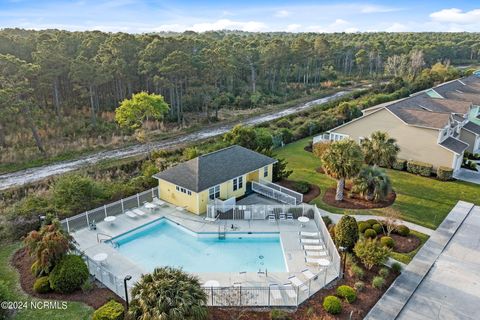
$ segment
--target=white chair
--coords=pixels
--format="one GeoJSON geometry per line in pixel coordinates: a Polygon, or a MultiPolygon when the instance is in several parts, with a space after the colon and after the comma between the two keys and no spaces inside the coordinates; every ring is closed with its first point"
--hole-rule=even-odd
{"type": "Polygon", "coordinates": [[[133,209],[132,212],[139,216],[143,216],[147,214],[143,211],[137,208],[135,209],[133,209]]]}
{"type": "Polygon", "coordinates": [[[300,279],[295,276],[292,276],[288,278],[288,279],[293,286],[298,288],[304,291],[307,291],[308,289],[308,288],[300,279]]]}
{"type": "Polygon", "coordinates": [[[268,216],[268,221],[271,222],[275,222],[276,221],[275,216],[276,215],[272,215],[272,214],[268,216]]]}
{"type": "Polygon", "coordinates": [[[307,264],[318,265],[322,266],[326,266],[330,265],[330,261],[326,259],[322,258],[316,258],[306,257],[305,260],[307,264]]]}
{"type": "Polygon", "coordinates": [[[125,210],[125,215],[126,215],[131,218],[135,218],[139,216],[133,212],[129,210],[127,210],[126,212],[125,210]]]}
{"type": "Polygon", "coordinates": [[[314,280],[318,277],[308,269],[306,269],[302,271],[303,276],[308,280],[314,279],[314,280]]]}
{"type": "Polygon", "coordinates": [[[300,234],[301,237],[314,238],[319,238],[319,233],[317,232],[307,232],[301,231],[300,234]]]}
{"type": "Polygon", "coordinates": [[[289,213],[287,213],[286,217],[287,221],[293,221],[294,219],[293,214],[289,213]]]}
{"type": "Polygon", "coordinates": [[[320,240],[318,239],[306,239],[302,238],[301,241],[301,243],[306,244],[320,244],[320,240]]]}
{"type": "Polygon", "coordinates": [[[322,245],[305,245],[303,246],[304,250],[313,251],[320,251],[324,250],[324,246],[322,245]]]}
{"type": "Polygon", "coordinates": [[[157,205],[161,206],[165,205],[165,202],[161,200],[157,197],[155,197],[152,199],[152,203],[156,204],[157,205]]]}
{"type": "Polygon", "coordinates": [[[279,216],[279,220],[281,221],[285,221],[286,219],[286,215],[284,213],[280,213],[279,216]]]}
{"type": "Polygon", "coordinates": [[[326,251],[305,251],[306,256],[313,257],[324,257],[328,255],[326,251]]]}

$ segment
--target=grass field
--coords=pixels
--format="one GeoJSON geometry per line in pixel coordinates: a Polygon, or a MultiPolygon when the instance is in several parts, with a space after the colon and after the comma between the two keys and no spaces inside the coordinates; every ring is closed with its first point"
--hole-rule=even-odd
{"type": "Polygon", "coordinates": [[[14,302],[21,302],[24,304],[25,308],[16,312],[13,318],[16,320],[28,320],[32,319],[43,320],[55,320],[74,319],[83,320],[91,319],[93,313],[93,309],[83,303],[73,302],[68,302],[65,309],[34,308],[35,305],[31,306],[31,302],[42,301],[46,301],[33,298],[25,294],[19,286],[19,275],[15,269],[10,265],[10,260],[14,252],[22,246],[18,241],[17,243],[9,244],[0,246],[0,279],[6,282],[11,295],[7,300],[14,302]]]}
{"type": "MultiPolygon", "coordinates": [[[[480,185],[459,181],[443,182],[435,179],[422,177],[405,172],[387,169],[388,174],[392,181],[393,188],[398,195],[393,207],[401,213],[403,219],[426,227],[435,229],[443,220],[457,202],[459,200],[480,204],[480,185]]],[[[326,175],[317,173],[315,169],[321,166],[320,159],[316,158],[313,154],[303,149],[311,138],[306,138],[275,150],[276,155],[287,160],[288,166],[293,172],[289,179],[296,180],[303,180],[318,185],[321,190],[321,195],[311,202],[326,210],[335,213],[343,213],[344,209],[335,208],[322,202],[323,192],[328,188],[336,185],[335,181],[326,175]]],[[[375,209],[371,210],[356,210],[354,214],[365,214],[382,215],[382,209],[375,209]]]]}

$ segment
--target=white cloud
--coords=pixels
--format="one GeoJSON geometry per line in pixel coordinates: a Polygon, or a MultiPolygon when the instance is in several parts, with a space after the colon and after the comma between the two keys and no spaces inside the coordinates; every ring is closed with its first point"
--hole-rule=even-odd
{"type": "Polygon", "coordinates": [[[434,21],[446,23],[467,24],[479,23],[480,19],[480,9],[476,9],[469,11],[464,12],[463,10],[456,8],[451,8],[449,9],[445,9],[435,12],[431,13],[430,16],[432,19],[434,21]]]}
{"type": "Polygon", "coordinates": [[[302,26],[299,24],[290,24],[286,27],[285,31],[290,32],[294,32],[299,31],[299,30],[302,26]]]}
{"type": "Polygon", "coordinates": [[[390,32],[404,32],[408,31],[408,27],[406,25],[396,22],[390,26],[385,29],[385,31],[390,32]]]}
{"type": "Polygon", "coordinates": [[[382,13],[398,11],[401,9],[396,8],[383,6],[373,5],[362,5],[360,8],[360,12],[363,13],[382,13]]]}
{"type": "Polygon", "coordinates": [[[283,18],[286,17],[290,16],[290,12],[286,10],[280,10],[275,13],[275,17],[283,18]]]}
{"type": "Polygon", "coordinates": [[[355,33],[361,31],[358,28],[354,27],[351,27],[344,29],[344,32],[349,33],[355,33]]]}
{"type": "Polygon", "coordinates": [[[223,29],[238,30],[252,32],[258,32],[266,29],[266,24],[262,22],[254,21],[235,21],[227,19],[221,19],[212,23],[208,22],[201,23],[197,23],[186,29],[191,30],[197,32],[202,32],[216,30],[225,30],[223,29]]]}

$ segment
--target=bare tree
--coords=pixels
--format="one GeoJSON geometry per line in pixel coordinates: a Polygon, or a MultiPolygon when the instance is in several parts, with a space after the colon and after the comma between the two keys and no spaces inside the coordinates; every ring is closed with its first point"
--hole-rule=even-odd
{"type": "Polygon", "coordinates": [[[423,51],[416,49],[411,51],[410,56],[410,73],[413,78],[415,78],[420,72],[424,66],[425,64],[423,51]]]}
{"type": "Polygon", "coordinates": [[[393,208],[389,207],[384,209],[384,213],[385,219],[381,222],[384,222],[382,224],[384,227],[386,235],[390,237],[391,232],[396,229],[399,223],[401,216],[400,212],[393,208]]]}

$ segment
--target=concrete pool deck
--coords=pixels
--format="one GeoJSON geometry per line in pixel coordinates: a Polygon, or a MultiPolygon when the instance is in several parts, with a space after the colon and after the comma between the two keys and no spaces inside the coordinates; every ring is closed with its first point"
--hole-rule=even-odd
{"type": "MultiPolygon", "coordinates": [[[[270,272],[266,273],[252,272],[220,273],[221,272],[203,273],[195,273],[203,284],[209,280],[218,281],[220,287],[238,286],[247,287],[267,287],[272,284],[284,285],[289,282],[289,277],[294,275],[303,281],[307,281],[301,271],[308,269],[319,277],[315,281],[311,281],[309,291],[315,293],[338,276],[338,271],[331,267],[325,268],[306,264],[304,250],[300,242],[299,231],[318,232],[317,225],[312,218],[303,228],[297,220],[268,222],[268,220],[225,220],[207,221],[202,217],[181,210],[171,205],[167,204],[158,209],[139,217],[131,218],[123,214],[117,215],[114,223],[102,221],[96,224],[97,230],[91,230],[84,228],[72,233],[75,240],[78,244],[78,248],[91,259],[98,253],[105,253],[109,256],[102,266],[121,280],[127,275],[131,275],[133,279],[132,283],[139,279],[142,274],[150,272],[121,254],[110,244],[104,241],[161,218],[165,217],[195,232],[203,232],[218,233],[219,229],[227,228],[227,239],[230,231],[237,232],[278,232],[281,240],[288,272],[270,272]],[[236,229],[231,230],[232,223],[236,229]]],[[[303,300],[309,297],[300,295],[298,299],[303,300]]],[[[332,253],[329,252],[328,260],[332,261],[332,253]]],[[[294,300],[286,304],[295,305],[294,300]]]]}

